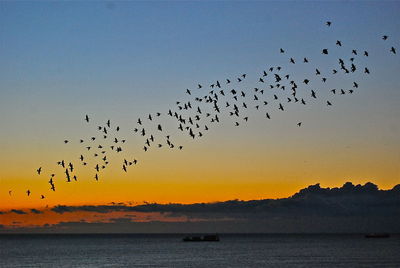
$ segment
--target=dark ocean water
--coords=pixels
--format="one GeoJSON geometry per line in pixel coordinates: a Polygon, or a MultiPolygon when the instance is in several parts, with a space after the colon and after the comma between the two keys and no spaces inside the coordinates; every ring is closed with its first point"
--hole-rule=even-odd
{"type": "Polygon", "coordinates": [[[221,242],[181,242],[184,235],[174,234],[165,234],[161,235],[151,234],[146,235],[128,234],[103,234],[101,235],[0,235],[0,267],[150,267],[295,267],[400,267],[400,236],[396,235],[389,238],[377,239],[367,239],[362,235],[310,235],[270,234],[256,235],[220,234],[221,242]]]}

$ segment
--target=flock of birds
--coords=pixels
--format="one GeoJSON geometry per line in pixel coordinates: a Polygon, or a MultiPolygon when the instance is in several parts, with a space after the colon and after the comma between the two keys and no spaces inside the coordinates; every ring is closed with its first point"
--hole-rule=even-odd
{"type": "MultiPolygon", "coordinates": [[[[349,75],[360,72],[364,75],[370,75],[370,69],[366,66],[359,66],[358,57],[368,57],[370,52],[349,48],[338,39],[333,47],[320,49],[322,56],[328,57],[332,49],[341,49],[344,54],[343,58],[337,58],[337,64],[328,70],[312,67],[315,71],[314,75],[300,80],[295,80],[292,74],[285,71],[283,66],[272,66],[260,73],[255,80],[256,86],[251,89],[240,88],[244,81],[248,79],[248,74],[242,74],[234,78],[227,78],[208,85],[198,84],[196,89],[185,89],[186,101],[176,101],[175,106],[164,113],[158,112],[138,118],[131,132],[143,140],[142,151],[147,152],[155,148],[165,147],[171,149],[183,150],[183,146],[175,142],[172,136],[166,132],[166,118],[172,119],[177,129],[192,139],[197,139],[203,137],[211,127],[219,123],[222,118],[228,116],[237,127],[249,120],[247,113],[250,109],[262,113],[266,120],[272,119],[272,110],[285,111],[290,104],[306,105],[312,101],[322,99],[328,107],[333,105],[332,96],[352,94],[359,88],[359,83],[353,80],[347,89],[329,87],[328,99],[316,89],[309,86],[320,80],[326,85],[337,75],[349,75]]],[[[109,120],[103,125],[96,126],[98,134],[78,141],[85,153],[80,154],[78,164],[87,167],[93,171],[93,179],[99,180],[102,171],[108,167],[112,158],[109,154],[119,154],[124,151],[127,139],[119,137],[121,128],[109,120]]],[[[60,160],[56,162],[66,182],[78,181],[78,176],[75,171],[76,163],[60,160]]],[[[280,48],[279,53],[286,57],[289,65],[312,64],[312,60],[306,57],[296,58],[287,55],[286,49],[280,48]]],[[[131,167],[139,164],[136,158],[122,160],[120,167],[123,172],[128,172],[131,167]]],[[[49,189],[56,192],[55,173],[49,171],[49,189]]],[[[43,176],[43,170],[40,166],[36,171],[38,175],[43,176]]],[[[387,50],[394,55],[397,50],[392,46],[387,50]]],[[[91,124],[91,119],[87,114],[84,118],[87,124],[91,124]]],[[[25,193],[29,196],[33,194],[28,188],[25,193]]],[[[383,35],[382,40],[387,41],[390,37],[383,35]]],[[[325,26],[331,27],[332,23],[328,21],[325,26]]],[[[69,144],[71,140],[64,140],[64,144],[69,144]]],[[[298,122],[296,126],[301,127],[302,122],[298,122]]],[[[40,198],[44,199],[45,195],[39,194],[40,198]]],[[[12,196],[12,189],[8,194],[12,196]]]]}

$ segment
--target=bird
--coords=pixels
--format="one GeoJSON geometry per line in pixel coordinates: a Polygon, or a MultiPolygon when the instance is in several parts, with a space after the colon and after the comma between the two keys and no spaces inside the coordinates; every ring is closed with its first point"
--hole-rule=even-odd
{"type": "Polygon", "coordinates": [[[302,122],[298,122],[297,125],[299,128],[301,126],[302,122]]]}
{"type": "Polygon", "coordinates": [[[85,120],[88,124],[89,122],[89,116],[87,114],[85,117],[85,120]]]}
{"type": "Polygon", "coordinates": [[[311,90],[311,96],[314,98],[316,98],[316,95],[314,90],[311,90]]]}
{"type": "Polygon", "coordinates": [[[394,54],[396,54],[396,49],[392,46],[390,51],[394,54]]]}
{"type": "Polygon", "coordinates": [[[327,50],[326,48],[322,50],[322,54],[326,54],[327,56],[328,52],[328,48],[327,50]]]}
{"type": "Polygon", "coordinates": [[[327,21],[326,24],[329,28],[330,27],[332,23],[331,21],[327,21]]]}
{"type": "Polygon", "coordinates": [[[40,175],[42,168],[43,167],[39,167],[37,170],[38,175],[40,175]]]}
{"type": "Polygon", "coordinates": [[[383,35],[382,38],[383,40],[387,40],[388,38],[388,36],[387,35],[383,35]]]}

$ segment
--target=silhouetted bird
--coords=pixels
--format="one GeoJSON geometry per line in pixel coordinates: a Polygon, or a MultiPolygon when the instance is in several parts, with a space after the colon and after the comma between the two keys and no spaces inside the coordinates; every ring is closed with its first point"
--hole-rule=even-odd
{"type": "Polygon", "coordinates": [[[311,90],[311,96],[314,98],[316,98],[316,94],[315,94],[314,90],[311,90]]]}

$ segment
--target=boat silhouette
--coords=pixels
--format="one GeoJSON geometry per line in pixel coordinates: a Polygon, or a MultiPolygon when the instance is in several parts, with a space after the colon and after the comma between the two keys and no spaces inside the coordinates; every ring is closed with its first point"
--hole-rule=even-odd
{"type": "Polygon", "coordinates": [[[215,235],[211,235],[197,236],[187,236],[183,238],[183,241],[186,242],[219,242],[220,240],[218,235],[216,233],[215,235]]]}
{"type": "Polygon", "coordinates": [[[365,237],[366,238],[388,238],[391,236],[387,233],[368,233],[370,234],[366,234],[365,237]]]}

